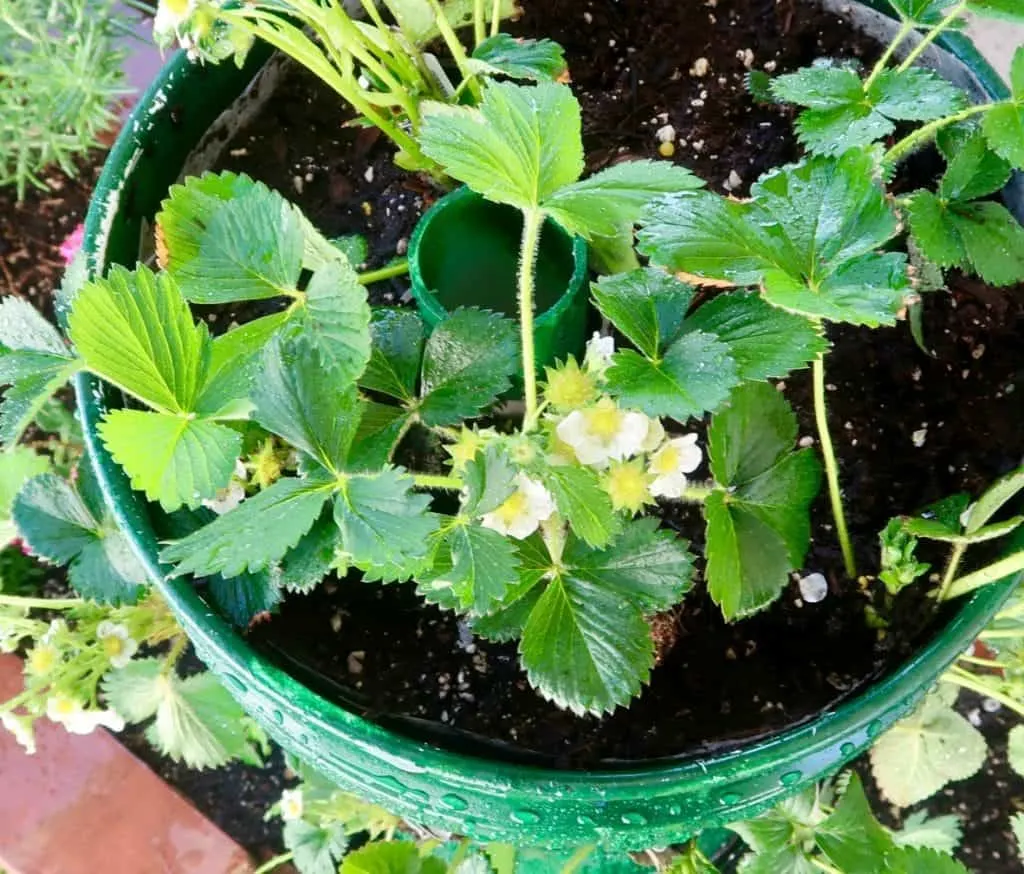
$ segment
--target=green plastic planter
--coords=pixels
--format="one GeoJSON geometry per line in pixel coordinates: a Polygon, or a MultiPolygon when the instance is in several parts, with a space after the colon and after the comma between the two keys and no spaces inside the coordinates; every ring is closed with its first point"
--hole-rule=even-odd
{"type": "MultiPolygon", "coordinates": [[[[523,221],[521,212],[512,207],[491,203],[464,186],[441,198],[421,219],[409,243],[409,258],[412,293],[423,318],[432,329],[459,306],[478,306],[515,318],[518,311],[517,281],[523,221]]],[[[584,347],[588,311],[587,278],[587,247],[582,238],[573,237],[550,219],[543,227],[536,267],[536,314],[534,326],[535,354],[538,368],[570,354],[579,355],[584,347]]]]}
{"type": "MultiPolygon", "coordinates": [[[[562,853],[592,842],[608,852],[669,845],[709,828],[752,817],[793,792],[838,769],[865,750],[887,728],[910,711],[951,662],[991,620],[1017,581],[1008,580],[979,592],[959,606],[944,629],[903,666],[862,693],[807,723],[727,753],[584,772],[567,772],[512,765],[444,750],[389,732],[318,696],[249,647],[243,637],[206,605],[186,579],[166,579],[146,502],[135,493],[96,435],[103,406],[120,402],[87,375],[77,379],[78,402],[88,446],[107,502],[203,659],[244,707],[285,748],[339,784],[416,822],[476,838],[543,847],[562,853]]],[[[264,58],[256,54],[246,68],[190,66],[181,55],[172,59],[135,111],[109,157],[86,222],[86,246],[91,272],[99,273],[112,263],[135,264],[143,235],[188,155],[217,116],[238,97],[264,58]]],[[[1002,96],[1006,89],[965,38],[952,35],[944,45],[959,57],[961,81],[969,69],[976,95],[1002,96]]],[[[1010,200],[1020,206],[1019,191],[1010,200]]]]}

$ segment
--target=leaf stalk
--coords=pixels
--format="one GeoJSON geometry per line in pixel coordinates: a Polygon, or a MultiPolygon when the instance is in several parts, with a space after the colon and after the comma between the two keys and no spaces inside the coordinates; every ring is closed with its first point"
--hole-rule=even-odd
{"type": "Polygon", "coordinates": [[[525,410],[523,431],[528,432],[535,426],[539,415],[536,370],[536,357],[534,335],[534,312],[535,274],[544,215],[539,208],[523,210],[524,219],[519,268],[519,312],[520,316],[525,410]]]}

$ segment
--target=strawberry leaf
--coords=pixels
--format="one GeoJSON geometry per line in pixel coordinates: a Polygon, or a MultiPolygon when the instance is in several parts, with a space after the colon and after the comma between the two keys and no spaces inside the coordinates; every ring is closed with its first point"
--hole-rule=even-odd
{"type": "Polygon", "coordinates": [[[477,46],[471,57],[471,68],[490,75],[502,75],[517,79],[548,80],[557,80],[568,71],[563,49],[558,43],[548,39],[518,39],[502,32],[486,39],[477,46]]]}

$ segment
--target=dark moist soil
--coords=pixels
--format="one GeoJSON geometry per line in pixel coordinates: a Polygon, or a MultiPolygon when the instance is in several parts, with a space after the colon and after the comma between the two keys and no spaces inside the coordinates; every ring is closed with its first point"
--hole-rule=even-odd
{"type": "MultiPolygon", "coordinates": [[[[802,604],[795,581],[772,608],[753,618],[728,626],[700,587],[658,628],[674,641],[640,699],[602,720],[575,717],[541,700],[528,686],[513,645],[493,645],[473,638],[454,616],[424,605],[409,585],[366,585],[355,579],[331,582],[308,596],[287,598],[278,616],[254,629],[251,640],[321,692],[396,730],[460,749],[575,768],[695,754],[728,747],[811,718],[906,658],[927,636],[933,617],[915,586],[891,605],[876,583],[846,581],[824,493],[813,510],[813,540],[804,571],[826,574],[830,597],[816,606],[802,604]],[[864,615],[868,605],[891,620],[886,633],[868,627],[864,615]]],[[[625,157],[657,157],[659,129],[670,123],[676,130],[676,160],[704,177],[712,189],[743,194],[760,173],[799,157],[789,110],[756,105],[743,84],[750,69],[787,72],[824,55],[872,60],[879,47],[849,29],[841,19],[806,5],[768,0],[720,0],[713,8],[697,0],[557,2],[528,3],[517,34],[553,37],[564,45],[583,112],[588,165],[593,171],[625,157]]],[[[1023,311],[1010,295],[957,279],[953,295],[934,295],[926,301],[926,335],[937,357],[920,352],[905,326],[878,331],[838,329],[829,361],[831,414],[858,559],[863,572],[877,571],[877,533],[890,518],[962,489],[974,492],[1020,462],[1022,411],[1013,392],[1024,375],[1024,352],[1017,338],[1023,311]]],[[[230,144],[221,168],[243,171],[286,193],[329,235],[363,233],[370,243],[370,267],[403,251],[418,216],[437,194],[420,179],[394,169],[389,145],[371,132],[339,125],[337,98],[301,71],[294,71],[258,118],[230,144]]],[[[792,376],[784,390],[798,410],[805,443],[814,435],[808,374],[792,376]]],[[[663,520],[701,548],[704,530],[698,510],[668,506],[663,520]]],[[[374,287],[373,303],[407,301],[404,280],[374,287]]]]}

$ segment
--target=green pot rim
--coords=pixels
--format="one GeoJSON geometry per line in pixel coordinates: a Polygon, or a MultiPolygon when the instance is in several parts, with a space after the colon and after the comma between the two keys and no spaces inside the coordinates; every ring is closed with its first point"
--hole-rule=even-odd
{"type": "MultiPolygon", "coordinates": [[[[484,841],[495,840],[564,850],[594,842],[609,850],[633,850],[673,844],[704,829],[750,818],[812,782],[834,772],[865,750],[882,731],[909,712],[947,667],[987,625],[1019,581],[1015,577],[977,592],[961,605],[946,627],[899,669],[814,720],[730,752],[616,769],[564,771],[510,764],[436,748],[382,728],[330,702],[305,687],[248,646],[243,637],[204,603],[188,580],[166,578],[145,501],[136,494],[99,439],[97,427],[106,403],[116,401],[93,377],[79,373],[74,383],[86,442],[104,497],[146,570],[188,634],[198,654],[253,717],[283,746],[339,785],[414,821],[484,841]]],[[[91,274],[102,272],[111,261],[133,261],[144,211],[153,207],[198,137],[230,100],[213,95],[238,95],[268,53],[256,51],[244,69],[191,67],[181,53],[172,58],[138,105],[111,152],[96,189],[87,219],[84,246],[91,274]]],[[[964,36],[954,34],[944,41],[995,98],[1007,92],[1005,86],[964,36]]]]}

